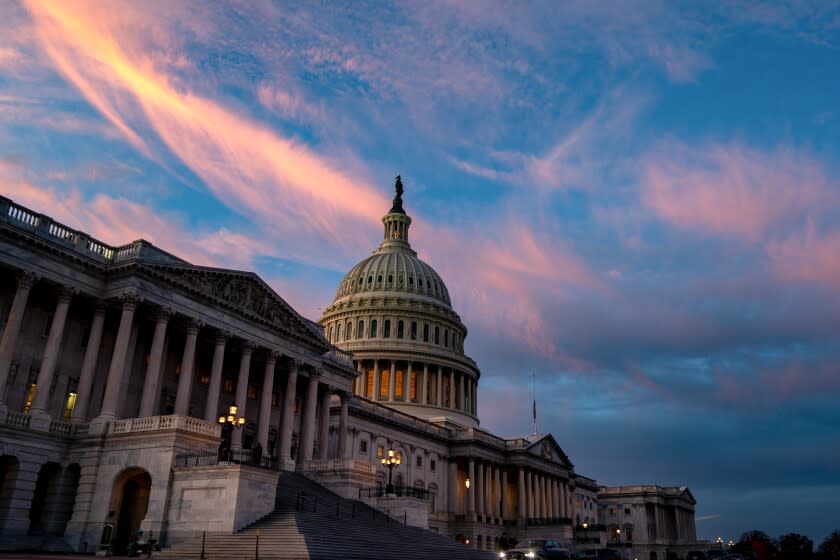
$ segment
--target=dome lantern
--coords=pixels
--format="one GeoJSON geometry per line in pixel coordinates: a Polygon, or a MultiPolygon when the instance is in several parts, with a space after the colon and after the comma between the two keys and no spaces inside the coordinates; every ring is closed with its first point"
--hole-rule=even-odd
{"type": "Polygon", "coordinates": [[[377,252],[381,252],[389,250],[401,250],[410,249],[408,238],[408,230],[412,220],[405,212],[403,208],[402,194],[404,193],[401,177],[398,175],[395,182],[395,188],[396,194],[393,200],[392,208],[382,219],[384,226],[384,237],[383,242],[377,252]]]}

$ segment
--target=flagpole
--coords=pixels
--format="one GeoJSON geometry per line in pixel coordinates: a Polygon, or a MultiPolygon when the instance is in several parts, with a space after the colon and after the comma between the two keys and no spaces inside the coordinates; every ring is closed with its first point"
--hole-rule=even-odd
{"type": "Polygon", "coordinates": [[[536,417],[537,419],[536,406],[536,392],[535,373],[532,372],[533,402],[532,412],[533,420],[533,430],[534,435],[538,434],[537,426],[537,422],[536,417]]]}

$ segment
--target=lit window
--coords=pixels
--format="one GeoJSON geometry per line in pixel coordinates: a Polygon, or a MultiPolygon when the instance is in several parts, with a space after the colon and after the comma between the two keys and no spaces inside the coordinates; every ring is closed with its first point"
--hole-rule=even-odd
{"type": "Polygon", "coordinates": [[[208,373],[204,372],[200,373],[199,377],[200,383],[205,385],[209,385],[210,380],[210,376],[208,373]]]}
{"type": "Polygon", "coordinates": [[[72,413],[76,403],[77,393],[71,392],[68,396],[65,406],[64,414],[63,415],[63,419],[66,421],[71,419],[72,413]]]}
{"type": "Polygon", "coordinates": [[[247,398],[250,399],[256,399],[257,397],[257,388],[254,384],[249,384],[247,387],[247,398]]]}
{"type": "Polygon", "coordinates": [[[377,329],[378,325],[376,319],[372,319],[370,322],[370,331],[369,338],[375,338],[377,335],[377,329]]]}
{"type": "Polygon", "coordinates": [[[35,396],[37,392],[37,384],[31,384],[26,396],[23,411],[26,414],[28,414],[32,406],[35,396]]]}
{"type": "Polygon", "coordinates": [[[372,399],[374,394],[374,369],[369,369],[367,373],[366,383],[365,388],[365,396],[372,399]]]}
{"type": "Polygon", "coordinates": [[[383,458],[384,456],[384,447],[382,446],[377,446],[377,457],[379,458],[383,458]]]}
{"type": "Polygon", "coordinates": [[[233,393],[234,387],[233,379],[229,378],[227,378],[223,380],[223,388],[224,392],[229,393],[233,393]]]}
{"type": "Polygon", "coordinates": [[[617,514],[617,508],[613,507],[609,508],[609,515],[612,516],[616,516],[617,514]]]}
{"type": "Polygon", "coordinates": [[[389,375],[386,373],[380,375],[380,383],[379,398],[387,398],[389,389],[389,375]]]}
{"type": "Polygon", "coordinates": [[[403,386],[404,372],[400,369],[395,371],[394,397],[397,399],[403,399],[403,386]]]}
{"type": "Polygon", "coordinates": [[[397,459],[399,463],[402,463],[403,459],[403,455],[401,452],[397,452],[396,455],[397,459]]]}

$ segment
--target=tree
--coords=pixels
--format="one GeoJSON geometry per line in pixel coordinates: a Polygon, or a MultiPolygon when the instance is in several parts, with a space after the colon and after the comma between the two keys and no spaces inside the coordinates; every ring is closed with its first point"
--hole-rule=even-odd
{"type": "Polygon", "coordinates": [[[763,531],[753,530],[742,534],[735,549],[741,554],[748,553],[748,557],[753,555],[760,560],[773,560],[777,555],[777,546],[773,539],[763,531]]]}
{"type": "Polygon", "coordinates": [[[818,549],[818,553],[821,559],[822,560],[840,560],[840,531],[835,531],[825,538],[825,539],[820,545],[818,549]]]}
{"type": "Polygon", "coordinates": [[[781,560],[812,560],[813,556],[813,541],[802,535],[795,533],[789,533],[780,537],[778,543],[779,549],[779,553],[781,560]]]}

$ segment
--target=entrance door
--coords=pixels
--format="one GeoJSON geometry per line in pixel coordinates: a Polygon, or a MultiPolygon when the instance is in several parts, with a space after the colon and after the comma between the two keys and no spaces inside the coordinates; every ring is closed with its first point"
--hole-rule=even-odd
{"type": "Polygon", "coordinates": [[[151,477],[145,470],[129,476],[122,484],[116,530],[112,545],[112,552],[116,555],[122,555],[126,554],[129,541],[136,533],[147,513],[151,483],[151,477]]]}

